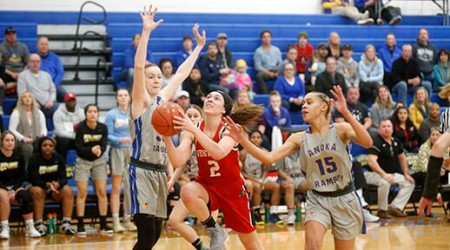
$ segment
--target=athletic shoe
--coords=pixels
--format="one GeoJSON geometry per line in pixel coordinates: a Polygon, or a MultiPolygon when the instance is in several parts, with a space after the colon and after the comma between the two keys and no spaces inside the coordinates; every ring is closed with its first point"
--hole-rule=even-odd
{"type": "Polygon", "coordinates": [[[210,249],[215,250],[217,250],[226,249],[225,245],[225,241],[228,235],[227,231],[220,226],[220,225],[216,223],[214,228],[205,228],[209,231],[210,235],[210,249]]]}
{"type": "Polygon", "coordinates": [[[272,223],[282,224],[284,223],[283,220],[281,220],[277,214],[270,214],[269,218],[269,222],[272,223]]]}
{"type": "Polygon", "coordinates": [[[78,225],[77,228],[77,235],[80,236],[86,236],[86,231],[84,225],[78,225]]]}
{"type": "Polygon", "coordinates": [[[296,217],[296,215],[295,214],[291,214],[289,215],[288,216],[286,221],[287,223],[287,225],[295,225],[296,217]]]}
{"type": "Polygon", "coordinates": [[[105,234],[113,234],[114,232],[114,231],[111,227],[107,226],[106,226],[102,228],[100,228],[100,233],[105,234]]]}
{"type": "Polygon", "coordinates": [[[71,227],[70,223],[68,222],[63,222],[60,228],[61,232],[65,234],[66,235],[75,235],[76,233],[76,231],[72,228],[71,227]]]}
{"type": "Polygon", "coordinates": [[[31,238],[41,237],[41,234],[33,227],[35,226],[27,226],[25,234],[26,237],[33,237],[31,238]]]}
{"type": "Polygon", "coordinates": [[[381,219],[380,218],[376,216],[371,214],[369,210],[363,209],[363,215],[366,222],[377,222],[381,219]]]}
{"type": "Polygon", "coordinates": [[[45,223],[40,222],[40,223],[35,224],[35,229],[39,232],[41,236],[45,236],[47,233],[47,227],[43,224],[45,223]]]}
{"type": "Polygon", "coordinates": [[[263,225],[265,224],[264,220],[263,220],[259,210],[254,210],[254,214],[256,223],[258,225],[263,225]]]}
{"type": "Polygon", "coordinates": [[[362,19],[357,21],[357,24],[360,25],[370,25],[374,24],[374,20],[371,18],[365,18],[367,19],[362,19]]]}
{"type": "Polygon", "coordinates": [[[0,239],[9,239],[10,237],[10,230],[9,225],[5,225],[7,226],[3,226],[0,232],[0,239]]]}
{"type": "Polygon", "coordinates": [[[376,22],[378,26],[379,25],[384,25],[384,21],[380,18],[378,18],[376,22]]]}
{"type": "Polygon", "coordinates": [[[397,16],[393,18],[392,18],[389,23],[389,25],[396,25],[401,22],[402,18],[401,16],[397,16]]]}
{"type": "Polygon", "coordinates": [[[129,220],[128,221],[124,221],[124,222],[123,226],[126,231],[137,231],[137,227],[134,224],[134,223],[129,220]]]}
{"type": "Polygon", "coordinates": [[[121,233],[125,231],[125,228],[121,225],[119,220],[115,221],[114,221],[113,225],[113,229],[114,233],[121,233]]]}

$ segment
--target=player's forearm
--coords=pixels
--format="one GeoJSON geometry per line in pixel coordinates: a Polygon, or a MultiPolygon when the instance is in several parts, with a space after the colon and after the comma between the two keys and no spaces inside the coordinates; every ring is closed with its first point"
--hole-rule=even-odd
{"type": "Polygon", "coordinates": [[[369,134],[366,128],[356,120],[353,116],[350,111],[346,110],[346,111],[342,113],[346,121],[350,124],[354,131],[356,135],[355,138],[355,142],[360,145],[366,148],[368,148],[372,146],[372,139],[369,134]]]}
{"type": "Polygon", "coordinates": [[[171,137],[163,137],[170,163],[171,162],[173,166],[173,167],[177,169],[182,167],[186,163],[180,155],[180,154],[177,153],[178,151],[176,147],[174,145],[172,141],[171,137]]]}
{"type": "Polygon", "coordinates": [[[145,68],[147,53],[147,48],[151,32],[149,31],[143,30],[141,36],[136,52],[134,65],[135,69],[137,68],[141,68],[141,69],[145,68]]]}
{"type": "Polygon", "coordinates": [[[196,129],[194,133],[195,137],[200,144],[205,148],[214,160],[219,160],[225,157],[229,152],[226,152],[219,144],[212,140],[208,137],[201,131],[197,128],[196,129]]]}

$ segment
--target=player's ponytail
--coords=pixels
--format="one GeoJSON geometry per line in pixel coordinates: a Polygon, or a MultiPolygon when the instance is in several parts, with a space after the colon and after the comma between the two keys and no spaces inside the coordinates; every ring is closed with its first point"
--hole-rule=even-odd
{"type": "Polygon", "coordinates": [[[263,114],[264,108],[259,105],[252,104],[236,108],[231,111],[230,117],[234,122],[241,125],[245,127],[254,125],[261,116],[263,114]]]}

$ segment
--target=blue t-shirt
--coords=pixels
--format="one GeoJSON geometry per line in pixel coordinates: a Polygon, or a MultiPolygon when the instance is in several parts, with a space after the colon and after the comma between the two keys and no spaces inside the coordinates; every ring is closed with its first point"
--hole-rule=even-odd
{"type": "Polygon", "coordinates": [[[53,82],[56,86],[60,85],[63,79],[64,75],[64,68],[62,64],[61,60],[58,55],[52,52],[49,52],[46,57],[41,55],[41,65],[40,69],[50,74],[51,77],[53,82]]]}
{"type": "Polygon", "coordinates": [[[127,137],[131,138],[130,130],[129,125],[129,112],[123,112],[117,107],[108,112],[105,119],[105,123],[107,127],[108,131],[108,140],[112,147],[131,147],[131,143],[127,145],[122,144],[119,140],[120,138],[127,137]]]}
{"type": "MultiPolygon", "coordinates": [[[[136,47],[135,49],[133,45],[130,45],[129,47],[125,49],[124,54],[124,68],[134,68],[134,60],[136,52],[136,47]]],[[[155,63],[153,60],[152,55],[152,51],[148,49],[147,50],[147,60],[150,62],[155,63]]]]}
{"type": "Polygon", "coordinates": [[[304,97],[305,93],[305,88],[303,83],[299,77],[295,75],[295,81],[293,85],[289,84],[285,78],[285,77],[281,76],[276,79],[276,81],[274,85],[274,90],[278,91],[284,100],[289,101],[290,98],[296,98],[300,96],[304,97]]]}

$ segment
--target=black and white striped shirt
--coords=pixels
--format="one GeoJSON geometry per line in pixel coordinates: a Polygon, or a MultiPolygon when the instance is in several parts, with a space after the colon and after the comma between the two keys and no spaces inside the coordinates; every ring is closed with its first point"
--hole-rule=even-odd
{"type": "Polygon", "coordinates": [[[449,131],[450,127],[450,108],[448,108],[443,112],[442,113],[440,119],[440,126],[439,128],[441,133],[446,133],[444,132],[449,131]]]}

